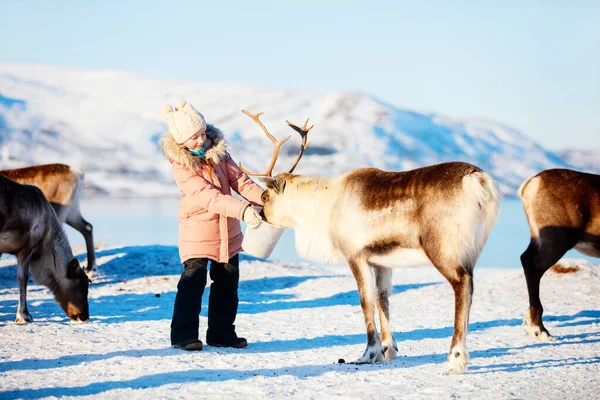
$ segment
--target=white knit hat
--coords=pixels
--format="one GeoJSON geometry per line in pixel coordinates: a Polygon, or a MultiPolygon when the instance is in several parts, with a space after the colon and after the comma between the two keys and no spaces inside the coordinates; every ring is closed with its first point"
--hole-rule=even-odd
{"type": "Polygon", "coordinates": [[[182,144],[200,130],[206,129],[206,122],[202,114],[195,109],[191,104],[183,100],[181,100],[176,103],[175,109],[169,105],[165,105],[163,109],[163,114],[168,123],[169,131],[170,133],[178,144],[182,144]]]}

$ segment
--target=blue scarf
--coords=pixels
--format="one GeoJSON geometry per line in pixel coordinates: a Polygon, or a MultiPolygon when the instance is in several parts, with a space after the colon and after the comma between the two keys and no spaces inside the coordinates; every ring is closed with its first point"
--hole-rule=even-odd
{"type": "Polygon", "coordinates": [[[203,147],[199,150],[186,149],[195,156],[202,158],[200,159],[205,159],[206,145],[206,143],[204,143],[203,147]]]}

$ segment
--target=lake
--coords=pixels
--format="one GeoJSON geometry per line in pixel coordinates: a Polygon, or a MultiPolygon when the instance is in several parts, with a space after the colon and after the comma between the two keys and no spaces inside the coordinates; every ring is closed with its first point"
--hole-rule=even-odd
{"type": "MultiPolygon", "coordinates": [[[[123,245],[177,245],[178,225],[178,210],[179,198],[152,198],[130,199],[97,197],[97,198],[83,198],[81,208],[84,216],[94,227],[94,242],[108,246],[123,245]]],[[[478,262],[478,267],[521,268],[519,256],[526,248],[529,242],[529,230],[520,199],[506,199],[502,201],[498,219],[478,262]]],[[[277,261],[304,262],[295,251],[293,231],[286,229],[269,259],[277,261]]],[[[67,227],[67,232],[72,245],[80,250],[84,245],[83,237],[74,229],[67,227]]],[[[571,249],[565,257],[582,258],[597,264],[598,260],[583,255],[571,249]]]]}

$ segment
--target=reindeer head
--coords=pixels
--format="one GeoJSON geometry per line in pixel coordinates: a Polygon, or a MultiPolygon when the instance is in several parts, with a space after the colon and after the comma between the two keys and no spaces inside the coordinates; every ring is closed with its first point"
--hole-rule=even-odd
{"type": "Polygon", "coordinates": [[[262,195],[263,209],[262,214],[264,219],[271,224],[282,227],[289,227],[293,225],[290,219],[291,214],[289,210],[290,203],[284,200],[286,194],[286,188],[290,189],[291,183],[296,175],[288,173],[281,173],[274,177],[263,177],[258,179],[265,184],[267,189],[262,195]]]}
{"type": "Polygon", "coordinates": [[[261,122],[259,118],[263,113],[253,114],[245,110],[241,111],[247,115],[255,121],[263,130],[266,135],[274,144],[274,149],[272,158],[269,166],[266,172],[262,173],[251,172],[247,170],[240,164],[240,169],[247,174],[253,176],[261,176],[260,181],[266,185],[267,189],[262,195],[263,207],[263,216],[266,221],[277,226],[290,226],[290,221],[288,221],[286,215],[290,215],[287,209],[288,204],[282,200],[284,197],[286,186],[294,180],[295,175],[292,174],[307,148],[311,143],[306,141],[308,133],[314,126],[307,127],[309,119],[307,119],[303,127],[299,127],[292,123],[286,120],[286,123],[293,129],[300,134],[302,141],[299,153],[287,173],[281,173],[273,178],[271,174],[276,163],[281,145],[287,141],[291,136],[281,141],[279,141],[269,133],[265,125],[261,122]]]}
{"type": "Polygon", "coordinates": [[[66,277],[58,279],[59,288],[54,293],[57,302],[71,320],[78,321],[87,321],[89,317],[88,292],[90,281],[76,258],[72,258],[66,267],[66,277]]]}

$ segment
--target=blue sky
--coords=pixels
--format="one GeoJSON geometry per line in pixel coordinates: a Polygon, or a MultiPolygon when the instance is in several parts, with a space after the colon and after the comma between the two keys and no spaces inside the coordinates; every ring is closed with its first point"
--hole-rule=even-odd
{"type": "Polygon", "coordinates": [[[375,1],[364,2],[309,0],[298,2],[274,1],[237,2],[224,0],[214,1],[13,1],[0,0],[0,11],[3,33],[0,43],[0,61],[50,64],[85,68],[122,70],[147,77],[216,82],[233,82],[269,88],[310,90],[319,92],[360,90],[400,107],[457,116],[485,118],[514,126],[549,148],[575,147],[600,148],[600,1],[475,1],[431,2],[375,1]]]}

